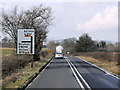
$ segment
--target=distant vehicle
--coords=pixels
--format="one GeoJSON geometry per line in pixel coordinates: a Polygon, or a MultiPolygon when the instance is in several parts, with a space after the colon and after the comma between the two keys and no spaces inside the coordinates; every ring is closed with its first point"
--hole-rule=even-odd
{"type": "Polygon", "coordinates": [[[56,51],[55,58],[63,58],[64,54],[63,56],[63,47],[60,45],[56,47],[56,51]]]}
{"type": "Polygon", "coordinates": [[[67,52],[68,55],[70,52],[67,52]]]}

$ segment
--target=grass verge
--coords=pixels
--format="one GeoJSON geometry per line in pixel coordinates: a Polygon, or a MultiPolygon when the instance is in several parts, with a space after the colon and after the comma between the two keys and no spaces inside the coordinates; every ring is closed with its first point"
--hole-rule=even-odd
{"type": "Polygon", "coordinates": [[[13,48],[0,48],[0,52],[2,55],[2,57],[7,56],[9,56],[15,54],[15,49],[13,48]]]}
{"type": "Polygon", "coordinates": [[[42,51],[47,51],[49,49],[47,48],[42,48],[42,51]]]}
{"type": "Polygon", "coordinates": [[[42,60],[34,62],[34,66],[35,67],[31,68],[29,63],[25,68],[21,69],[19,69],[17,73],[13,73],[13,74],[7,77],[3,80],[3,88],[20,88],[24,86],[24,85],[28,83],[28,80],[29,82],[31,78],[35,76],[35,75],[39,73],[40,68],[42,68],[52,57],[52,55],[49,55],[44,58],[42,58],[42,60]]]}
{"type": "Polygon", "coordinates": [[[85,60],[100,67],[107,71],[114,73],[118,75],[120,75],[120,74],[119,70],[120,66],[119,64],[118,66],[116,61],[110,61],[112,62],[106,61],[95,59],[89,56],[75,56],[77,57],[85,60]]]}

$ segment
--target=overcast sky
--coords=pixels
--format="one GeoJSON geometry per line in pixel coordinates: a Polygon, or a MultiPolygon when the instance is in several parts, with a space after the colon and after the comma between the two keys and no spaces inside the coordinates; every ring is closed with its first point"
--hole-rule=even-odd
{"type": "Polygon", "coordinates": [[[74,37],[78,38],[80,36],[84,33],[88,33],[94,40],[101,40],[114,41],[114,42],[118,41],[118,4],[116,1],[110,2],[106,2],[105,0],[101,2],[80,2],[62,2],[64,1],[59,2],[55,1],[55,2],[34,2],[34,0],[28,1],[23,0],[20,2],[18,2],[14,0],[15,1],[9,2],[2,2],[2,6],[6,12],[10,12],[11,11],[13,7],[18,6],[19,10],[23,9],[27,9],[33,6],[37,6],[41,4],[41,3],[52,8],[53,14],[53,15],[55,18],[53,21],[51,26],[49,26],[48,31],[49,29],[48,37],[49,41],[51,39],[56,40],[74,37]]]}

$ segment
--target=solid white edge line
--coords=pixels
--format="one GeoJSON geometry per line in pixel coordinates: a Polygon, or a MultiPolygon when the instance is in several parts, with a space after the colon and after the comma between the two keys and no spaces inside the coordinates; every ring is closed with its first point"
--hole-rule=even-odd
{"type": "Polygon", "coordinates": [[[53,58],[47,65],[39,74],[29,85],[24,89],[27,90],[27,88],[29,88],[32,83],[40,76],[43,72],[50,64],[53,60],[53,58]]]}
{"type": "Polygon", "coordinates": [[[68,64],[70,67],[78,83],[81,88],[85,88],[84,87],[77,76],[74,70],[67,59],[65,60],[69,63],[68,64]]]}
{"type": "Polygon", "coordinates": [[[76,57],[76,58],[80,59],[89,64],[97,68],[98,68],[103,71],[107,74],[112,76],[116,78],[116,79],[120,79],[120,78],[117,77],[113,75],[109,72],[97,66],[96,65],[89,62],[83,59],[76,57]]]}
{"type": "Polygon", "coordinates": [[[82,76],[75,66],[74,64],[73,66],[73,64],[68,58],[69,61],[72,65],[77,73],[82,80],[85,84],[89,90],[91,90],[90,86],[88,84],[82,76]]]}

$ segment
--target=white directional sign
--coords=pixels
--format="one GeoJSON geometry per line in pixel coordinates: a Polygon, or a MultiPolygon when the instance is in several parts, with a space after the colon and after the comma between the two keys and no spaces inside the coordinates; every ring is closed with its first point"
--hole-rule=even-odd
{"type": "Polygon", "coordinates": [[[33,50],[35,49],[34,44],[35,44],[34,41],[35,43],[34,38],[35,38],[34,35],[35,32],[34,29],[18,29],[17,38],[17,54],[34,54],[35,51],[33,50]]]}

